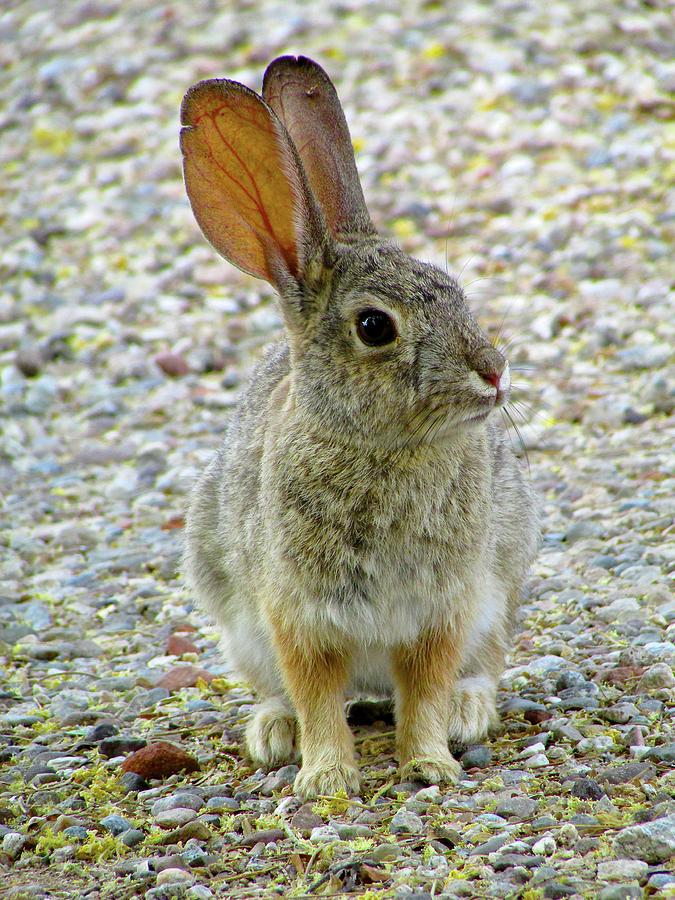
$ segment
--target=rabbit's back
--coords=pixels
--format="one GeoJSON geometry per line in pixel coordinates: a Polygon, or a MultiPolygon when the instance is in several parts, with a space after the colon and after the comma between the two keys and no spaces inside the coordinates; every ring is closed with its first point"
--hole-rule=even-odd
{"type": "Polygon", "coordinates": [[[199,602],[223,625],[230,625],[238,607],[246,598],[241,595],[241,588],[246,584],[251,567],[256,570],[255,547],[260,515],[261,462],[270,409],[275,399],[275,391],[289,371],[289,352],[287,343],[282,340],[270,346],[254,370],[230,420],[219,450],[199,478],[192,492],[186,521],[185,570],[199,602]]]}

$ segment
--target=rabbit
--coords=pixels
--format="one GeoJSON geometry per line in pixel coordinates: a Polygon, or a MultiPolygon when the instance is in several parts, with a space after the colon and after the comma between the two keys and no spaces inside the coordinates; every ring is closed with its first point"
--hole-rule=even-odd
{"type": "Polygon", "coordinates": [[[255,763],[269,769],[302,759],[293,790],[302,798],[359,792],[359,772],[345,712],[346,693],[393,696],[397,753],[403,779],[454,784],[462,771],[449,746],[480,741],[497,719],[496,695],[523,583],[539,542],[535,495],[493,414],[510,398],[509,362],[490,343],[470,313],[458,281],[432,265],[416,260],[377,234],[365,204],[346,120],[334,87],[324,70],[309,58],[283,56],[267,67],[261,96],[234,80],[203,80],[189,89],[180,108],[185,187],[197,222],[214,248],[235,266],[270,283],[277,291],[286,335],[265,353],[231,418],[222,447],[195,485],[186,519],[185,575],[196,599],[221,628],[225,652],[259,697],[246,731],[247,752],[255,763]]]}

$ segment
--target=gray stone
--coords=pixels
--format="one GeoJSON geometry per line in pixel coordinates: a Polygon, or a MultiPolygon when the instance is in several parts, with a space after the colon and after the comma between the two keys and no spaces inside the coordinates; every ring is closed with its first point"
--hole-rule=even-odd
{"type": "Polygon", "coordinates": [[[634,880],[640,882],[646,879],[649,867],[647,863],[641,860],[629,859],[619,859],[602,862],[598,864],[597,874],[599,879],[607,881],[625,881],[634,880]]]}
{"type": "Polygon", "coordinates": [[[521,821],[529,820],[537,810],[539,805],[537,801],[525,797],[515,796],[516,797],[506,798],[498,802],[495,811],[497,815],[507,818],[514,817],[521,821]]]}
{"type": "Polygon", "coordinates": [[[477,768],[486,768],[492,764],[492,753],[489,747],[485,745],[478,745],[468,749],[461,755],[460,760],[461,764],[464,769],[477,768]]]}
{"type": "Polygon", "coordinates": [[[125,793],[135,793],[143,790],[148,786],[144,778],[136,773],[132,772],[125,772],[121,777],[120,782],[124,788],[125,793]]]}
{"type": "Polygon", "coordinates": [[[287,765],[268,775],[259,786],[259,793],[263,796],[270,796],[274,793],[281,791],[285,787],[292,786],[299,771],[299,766],[295,765],[287,765]]]}
{"type": "Polygon", "coordinates": [[[671,764],[675,764],[675,742],[655,747],[650,749],[645,756],[645,758],[659,762],[671,764]]]}
{"type": "Polygon", "coordinates": [[[334,821],[330,821],[329,825],[333,827],[341,839],[347,841],[359,838],[367,838],[375,836],[373,830],[368,826],[364,824],[354,823],[341,823],[334,821]]]}
{"type": "Polygon", "coordinates": [[[378,862],[382,862],[401,858],[405,853],[404,848],[397,843],[386,843],[376,846],[368,855],[374,860],[378,862]]]}
{"type": "Polygon", "coordinates": [[[641,887],[635,884],[618,884],[616,885],[611,885],[602,889],[598,894],[598,900],[642,900],[644,893],[641,887]]]}
{"type": "Polygon", "coordinates": [[[193,809],[185,808],[172,808],[154,815],[155,823],[161,827],[168,828],[179,828],[196,818],[197,813],[193,809]]]}
{"type": "Polygon", "coordinates": [[[419,782],[401,782],[392,785],[388,792],[388,795],[393,798],[397,798],[399,795],[408,796],[416,793],[425,786],[419,782]]]}
{"type": "Polygon", "coordinates": [[[572,688],[578,689],[586,687],[589,683],[581,672],[573,670],[568,670],[560,673],[557,677],[555,683],[556,691],[560,692],[572,688]]]}
{"type": "Polygon", "coordinates": [[[159,799],[152,805],[151,814],[154,816],[167,811],[180,808],[198,811],[204,806],[204,799],[198,794],[194,792],[182,791],[178,791],[159,799]]]}
{"type": "Polygon", "coordinates": [[[572,795],[583,800],[590,800],[595,801],[606,795],[604,789],[594,780],[590,778],[582,778],[575,780],[572,789],[572,795]]]}
{"type": "Polygon", "coordinates": [[[78,840],[86,840],[89,834],[89,833],[85,827],[77,825],[72,825],[63,830],[62,834],[69,839],[78,840]]]}
{"type": "Polygon", "coordinates": [[[109,815],[101,819],[100,823],[105,829],[115,836],[119,835],[131,829],[132,827],[131,823],[126,819],[118,815],[109,815]]]}
{"type": "Polygon", "coordinates": [[[2,848],[3,852],[9,855],[13,859],[20,855],[21,852],[28,839],[27,836],[19,833],[9,831],[2,839],[2,848]]]}
{"type": "Polygon", "coordinates": [[[469,856],[486,856],[497,851],[506,844],[508,840],[508,836],[503,834],[493,836],[483,843],[473,848],[470,852],[469,856]]]}
{"type": "Polygon", "coordinates": [[[186,893],[186,900],[208,900],[215,895],[213,893],[206,885],[196,884],[189,888],[186,893]]]}
{"type": "Polygon", "coordinates": [[[240,804],[231,797],[225,797],[215,796],[207,800],[206,805],[206,809],[211,812],[232,812],[240,810],[240,804]]]}
{"type": "Polygon", "coordinates": [[[625,724],[633,720],[635,717],[640,715],[639,709],[632,703],[625,702],[615,704],[602,710],[601,714],[604,719],[612,723],[619,724],[625,724]]]}
{"type": "MultiPolygon", "coordinates": [[[[548,881],[544,886],[543,891],[543,895],[546,900],[562,900],[562,898],[569,897],[575,895],[579,895],[579,889],[573,885],[555,881],[548,881]]],[[[554,869],[554,875],[556,874],[554,869]]]]}
{"type": "Polygon", "coordinates": [[[422,820],[416,813],[403,809],[399,809],[392,819],[390,825],[390,833],[395,834],[424,834],[426,829],[422,820]]]}
{"type": "Polygon", "coordinates": [[[624,784],[639,778],[642,779],[652,778],[655,772],[655,768],[651,763],[644,761],[638,761],[616,766],[608,767],[598,772],[598,778],[602,781],[606,781],[612,784],[624,784]]]}
{"type": "Polygon", "coordinates": [[[123,844],[129,847],[135,847],[145,839],[145,833],[135,828],[131,828],[123,833],[120,838],[123,844]]]}
{"type": "Polygon", "coordinates": [[[675,886],[675,874],[669,873],[656,873],[650,877],[647,883],[648,887],[649,887],[656,891],[660,891],[670,886],[675,886]]]}
{"type": "Polygon", "coordinates": [[[621,362],[621,366],[624,371],[629,371],[639,369],[650,369],[660,368],[671,358],[672,348],[662,344],[645,344],[617,351],[616,358],[621,362]]]}
{"type": "Polygon", "coordinates": [[[544,836],[532,844],[532,851],[535,855],[543,857],[550,857],[555,853],[557,846],[555,839],[550,835],[544,835],[544,836]]]}
{"type": "Polygon", "coordinates": [[[136,738],[124,735],[113,735],[100,741],[98,748],[100,755],[106,758],[111,758],[133,752],[146,746],[147,741],[142,738],[136,738]]]}
{"type": "Polygon", "coordinates": [[[670,816],[652,821],[645,824],[633,826],[624,829],[614,838],[613,847],[616,854],[622,857],[641,860],[650,863],[660,863],[675,854],[675,814],[670,816]]]}
{"type": "Polygon", "coordinates": [[[187,885],[177,882],[171,882],[171,883],[159,885],[146,891],[144,895],[145,900],[180,900],[187,897],[188,889],[187,885]]]}
{"type": "Polygon", "coordinates": [[[566,542],[571,544],[581,540],[598,537],[602,534],[602,529],[596,523],[586,520],[582,520],[572,524],[567,530],[565,536],[566,542]]]}
{"type": "Polygon", "coordinates": [[[666,663],[656,663],[647,669],[643,674],[638,685],[638,690],[647,691],[669,688],[675,686],[675,678],[672,667],[666,663]]]}
{"type": "Polygon", "coordinates": [[[503,853],[492,859],[491,857],[491,864],[497,873],[516,866],[527,868],[535,868],[541,865],[541,858],[533,855],[531,856],[519,853],[503,853]]]}
{"type": "Polygon", "coordinates": [[[322,825],[312,829],[309,839],[310,843],[330,843],[341,840],[333,825],[322,825]]]}

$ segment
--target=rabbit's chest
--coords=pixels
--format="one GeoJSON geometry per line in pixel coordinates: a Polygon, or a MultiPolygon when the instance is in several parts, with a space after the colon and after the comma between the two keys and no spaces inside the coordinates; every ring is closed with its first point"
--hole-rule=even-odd
{"type": "Polygon", "coordinates": [[[387,644],[414,639],[424,628],[440,625],[459,613],[471,594],[484,543],[485,529],[474,500],[450,485],[438,484],[423,495],[413,490],[394,494],[372,490],[367,495],[343,493],[294,508],[292,518],[286,520],[284,552],[298,578],[307,588],[303,605],[309,615],[328,619],[341,630],[360,636],[376,634],[384,636],[387,644]]]}

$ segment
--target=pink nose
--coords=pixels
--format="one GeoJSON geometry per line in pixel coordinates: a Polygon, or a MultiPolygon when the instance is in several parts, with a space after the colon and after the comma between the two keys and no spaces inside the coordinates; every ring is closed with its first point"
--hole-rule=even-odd
{"type": "Polygon", "coordinates": [[[492,371],[486,372],[485,371],[480,373],[482,378],[499,390],[501,376],[501,372],[492,371]]]}

